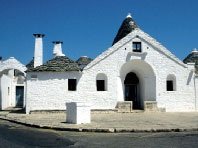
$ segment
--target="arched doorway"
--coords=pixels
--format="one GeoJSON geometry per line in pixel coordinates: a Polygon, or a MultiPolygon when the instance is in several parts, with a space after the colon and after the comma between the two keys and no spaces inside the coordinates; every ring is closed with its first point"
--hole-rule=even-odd
{"type": "Polygon", "coordinates": [[[133,109],[140,109],[140,92],[139,94],[140,90],[139,79],[136,75],[135,73],[131,72],[127,74],[124,81],[125,89],[125,101],[132,101],[133,103],[133,109]]]}

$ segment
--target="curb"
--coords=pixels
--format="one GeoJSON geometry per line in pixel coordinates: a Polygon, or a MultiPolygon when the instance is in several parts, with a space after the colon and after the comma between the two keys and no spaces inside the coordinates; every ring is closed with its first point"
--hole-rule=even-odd
{"type": "Polygon", "coordinates": [[[71,128],[67,127],[63,128],[54,126],[50,126],[34,124],[27,123],[11,119],[5,118],[0,117],[1,120],[9,121],[10,122],[19,124],[30,127],[46,129],[51,129],[59,131],[65,131],[82,132],[90,132],[107,133],[131,133],[129,132],[137,133],[141,133],[145,132],[149,133],[164,132],[187,132],[198,131],[198,128],[179,128],[161,129],[140,129],[122,128],[71,128]]]}

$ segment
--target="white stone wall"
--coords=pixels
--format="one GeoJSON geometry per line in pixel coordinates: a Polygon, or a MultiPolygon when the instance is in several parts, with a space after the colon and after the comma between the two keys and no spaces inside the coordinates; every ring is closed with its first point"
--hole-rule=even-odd
{"type": "MultiPolygon", "coordinates": [[[[1,84],[1,86],[0,91],[2,92],[1,95],[1,99],[0,101],[3,106],[2,109],[4,109],[8,107],[12,107],[16,106],[16,86],[24,86],[25,77],[26,73],[24,72],[27,68],[21,63],[13,57],[8,58],[10,59],[0,62],[0,78],[2,79],[1,84]],[[24,74],[24,76],[14,76],[14,71],[15,69],[18,70],[24,74]],[[8,97],[8,86],[10,90],[10,94],[8,97]]],[[[24,98],[24,102],[25,102],[25,98],[24,98]]],[[[25,95],[23,96],[25,97],[25,95]]],[[[25,107],[25,103],[24,104],[25,107]]]]}
{"type": "Polygon", "coordinates": [[[27,80],[27,113],[31,110],[58,110],[65,109],[65,103],[73,101],[86,101],[90,103],[92,109],[112,109],[116,107],[117,101],[124,101],[124,85],[123,85],[125,77],[128,72],[135,72],[140,80],[140,86],[142,103],[143,105],[143,101],[157,101],[159,107],[165,107],[167,111],[195,111],[194,75],[191,71],[192,67],[185,64],[177,58],[158,42],[142,31],[137,29],[131,33],[114,45],[100,55],[85,68],[82,73],[75,72],[49,73],[44,72],[36,73],[28,73],[27,80]],[[96,78],[99,73],[104,73],[107,77],[107,91],[96,91],[96,78]],[[169,74],[175,75],[176,79],[176,91],[170,92],[166,92],[166,79],[169,74]],[[77,91],[73,92],[67,90],[67,84],[68,78],[74,78],[75,76],[78,80],[77,91]],[[132,41],[142,41],[142,53],[132,53],[132,41]],[[38,78],[37,80],[31,80],[31,74],[37,74],[38,78]]]}
{"type": "Polygon", "coordinates": [[[84,100],[79,97],[78,90],[78,84],[77,86],[77,91],[68,91],[68,79],[77,79],[77,83],[79,83],[80,77],[81,79],[81,73],[71,72],[66,73],[62,72],[52,72],[54,73],[47,72],[43,72],[41,73],[28,73],[27,78],[27,84],[26,82],[27,88],[27,92],[26,90],[27,95],[26,102],[26,106],[27,112],[31,110],[65,110],[65,104],[66,102],[79,101],[84,100]],[[37,78],[31,78],[32,75],[37,76],[37,78]]]}
{"type": "Polygon", "coordinates": [[[198,77],[196,75],[194,79],[195,89],[195,108],[197,112],[198,110],[198,77]]]}
{"type": "Polygon", "coordinates": [[[12,89],[11,85],[12,83],[12,79],[9,77],[5,75],[1,75],[3,76],[0,78],[0,90],[1,88],[0,101],[1,103],[0,110],[2,110],[10,106],[11,106],[11,101],[12,95],[11,97],[12,93],[11,94],[12,90],[10,89],[12,89]]]}

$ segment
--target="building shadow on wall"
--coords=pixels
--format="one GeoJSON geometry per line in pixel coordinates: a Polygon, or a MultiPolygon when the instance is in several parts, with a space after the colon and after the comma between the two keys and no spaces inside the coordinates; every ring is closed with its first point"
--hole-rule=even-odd
{"type": "Polygon", "coordinates": [[[195,72],[191,71],[189,74],[187,81],[187,83],[185,84],[189,85],[192,79],[193,73],[195,72]]]}

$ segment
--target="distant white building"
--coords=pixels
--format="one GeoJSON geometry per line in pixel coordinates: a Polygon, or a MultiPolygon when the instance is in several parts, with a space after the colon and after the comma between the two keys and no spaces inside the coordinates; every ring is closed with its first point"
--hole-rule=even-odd
{"type": "Polygon", "coordinates": [[[196,76],[196,67],[198,59],[198,53],[195,49],[184,61],[181,61],[162,45],[153,38],[141,30],[131,16],[127,15],[120,28],[117,35],[114,40],[113,45],[93,60],[87,57],[82,57],[76,61],[71,60],[62,53],[61,42],[52,42],[55,44],[53,53],[54,58],[43,64],[42,59],[42,42],[43,34],[35,34],[36,39],[34,61],[29,64],[26,77],[26,112],[41,110],[66,110],[65,103],[74,101],[87,102],[90,104],[92,109],[114,109],[125,104],[127,107],[127,103],[132,102],[131,109],[152,110],[165,110],[168,112],[173,112],[177,111],[181,112],[194,111],[198,111],[198,80],[196,76]]]}
{"type": "Polygon", "coordinates": [[[0,110],[3,110],[9,107],[22,106],[24,107],[25,105],[24,97],[25,91],[24,92],[25,86],[25,79],[26,73],[24,72],[26,69],[27,68],[13,57],[10,57],[8,60],[4,61],[0,61],[0,110]]]}

